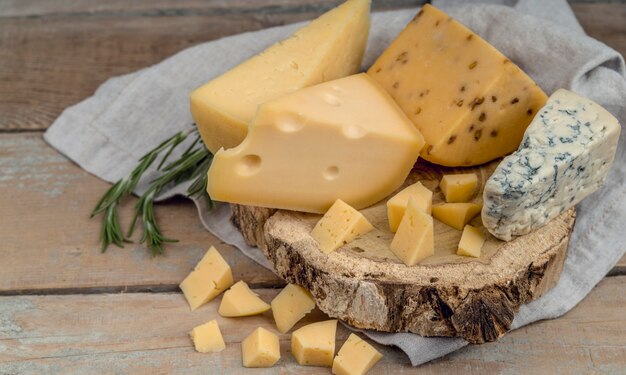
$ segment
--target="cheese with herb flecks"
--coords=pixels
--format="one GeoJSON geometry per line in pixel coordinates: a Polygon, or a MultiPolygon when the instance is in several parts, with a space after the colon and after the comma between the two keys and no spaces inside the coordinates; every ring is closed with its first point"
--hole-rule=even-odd
{"type": "Polygon", "coordinates": [[[616,118],[599,105],[586,98],[569,91],[562,89],[555,92],[531,123],[518,150],[504,159],[486,183],[483,195],[484,205],[482,213],[483,224],[494,236],[507,241],[513,237],[526,234],[542,226],[598,189],[602,184],[614,159],[620,132],[620,126],[616,118]]]}

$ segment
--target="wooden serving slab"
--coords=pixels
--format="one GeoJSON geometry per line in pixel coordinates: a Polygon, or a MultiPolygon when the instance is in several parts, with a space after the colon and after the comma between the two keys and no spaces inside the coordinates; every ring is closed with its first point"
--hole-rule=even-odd
{"type": "MultiPolygon", "coordinates": [[[[269,260],[277,274],[288,282],[301,285],[312,293],[319,308],[330,316],[345,321],[354,327],[389,332],[412,332],[425,336],[442,336],[461,337],[472,343],[493,342],[508,331],[519,306],[537,298],[555,285],[561,273],[569,239],[575,222],[575,209],[567,211],[540,229],[507,243],[490,235],[482,225],[480,217],[475,218],[470,224],[481,227],[487,238],[480,258],[469,258],[455,255],[461,232],[434,219],[435,243],[435,254],[415,266],[407,267],[388,249],[394,234],[389,231],[386,212],[386,200],[361,211],[374,226],[374,230],[328,255],[322,253],[309,233],[321,216],[288,211],[237,205],[233,205],[233,221],[243,234],[248,244],[259,247],[269,260]]],[[[433,204],[445,202],[438,185],[443,174],[475,172],[479,177],[479,192],[472,201],[482,204],[482,187],[500,161],[473,168],[454,169],[437,166],[420,160],[405,182],[405,186],[419,181],[433,192],[433,204]]]]}

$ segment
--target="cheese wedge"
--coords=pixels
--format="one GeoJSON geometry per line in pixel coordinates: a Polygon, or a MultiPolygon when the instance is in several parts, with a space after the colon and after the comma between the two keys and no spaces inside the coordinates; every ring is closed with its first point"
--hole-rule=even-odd
{"type": "Polygon", "coordinates": [[[261,300],[248,286],[244,281],[239,281],[233,285],[230,289],[225,292],[219,307],[218,313],[224,317],[238,317],[249,316],[259,314],[269,310],[270,309],[270,305],[261,300]]]}
{"type": "Polygon", "coordinates": [[[375,348],[354,334],[350,334],[349,338],[342,346],[334,360],[332,368],[332,374],[341,375],[365,375],[383,356],[375,348]]]}
{"type": "Polygon", "coordinates": [[[433,217],[442,222],[458,230],[463,230],[464,226],[468,223],[481,212],[482,206],[474,203],[444,203],[444,204],[433,205],[433,217]]]}
{"type": "Polygon", "coordinates": [[[194,342],[195,350],[202,353],[215,352],[219,352],[225,349],[225,344],[220,330],[216,320],[212,320],[204,324],[196,327],[190,332],[190,336],[194,342]]]}
{"type": "Polygon", "coordinates": [[[424,143],[421,135],[384,90],[366,74],[359,74],[304,89],[261,105],[244,142],[235,148],[218,151],[208,173],[208,193],[215,200],[239,204],[317,213],[325,213],[338,198],[356,209],[364,208],[385,198],[402,184],[412,168],[424,143]]]}
{"type": "Polygon", "coordinates": [[[180,287],[184,294],[192,311],[213,299],[227,289],[233,284],[233,279],[232,272],[230,267],[215,248],[212,246],[207,252],[191,273],[181,282],[180,287]]]}
{"type": "Polygon", "coordinates": [[[352,241],[357,237],[370,231],[374,228],[362,214],[348,205],[344,202],[338,199],[318,222],[310,234],[319,244],[321,251],[327,254],[352,241]]]}
{"type": "Polygon", "coordinates": [[[197,89],[191,93],[191,112],[205,144],[213,154],[221,148],[228,148],[236,146],[245,138],[249,124],[256,112],[259,104],[305,87],[353,74],[359,71],[369,32],[369,0],[348,0],[343,4],[324,14],[296,32],[289,38],[278,43],[197,89]]]}
{"type": "Polygon", "coordinates": [[[327,321],[313,323],[302,327],[292,333],[291,342],[292,353],[297,361],[300,365],[330,367],[332,366],[335,349],[335,340],[337,320],[329,320],[327,321]]]}
{"type": "Polygon", "coordinates": [[[467,202],[474,194],[478,183],[478,179],[476,173],[472,173],[468,174],[462,174],[444,175],[440,183],[440,187],[445,197],[447,202],[467,202]]]}
{"type": "Polygon", "coordinates": [[[280,358],[280,352],[279,339],[277,335],[267,330],[262,327],[258,327],[248,336],[242,341],[242,362],[244,367],[251,368],[263,368],[272,367],[280,358]]]}
{"type": "Polygon", "coordinates": [[[414,198],[410,198],[406,210],[390,246],[393,253],[408,266],[414,265],[429,256],[434,255],[434,233],[433,218],[421,209],[414,198]]]}
{"type": "Polygon", "coordinates": [[[421,154],[424,159],[437,164],[448,166],[465,166],[481,164],[512,152],[519,146],[525,130],[537,112],[546,102],[547,96],[523,71],[488,43],[473,32],[441,11],[427,4],[420,11],[370,68],[367,72],[388,91],[424,136],[426,144],[421,154]]]}
{"type": "Polygon", "coordinates": [[[271,307],[275,322],[279,332],[284,333],[288,332],[294,325],[308,313],[314,309],[316,305],[310,293],[300,286],[293,284],[289,284],[271,301],[271,307]]]}
{"type": "Polygon", "coordinates": [[[482,247],[486,239],[485,235],[484,235],[480,229],[469,225],[466,225],[463,230],[462,236],[458,246],[457,255],[472,257],[480,257],[482,247]]]}
{"type": "Polygon", "coordinates": [[[416,183],[405,188],[387,201],[387,212],[389,225],[391,232],[396,232],[401,220],[404,215],[406,207],[410,198],[414,198],[418,207],[422,209],[425,213],[431,214],[432,208],[432,192],[426,188],[419,182],[416,183]]]}

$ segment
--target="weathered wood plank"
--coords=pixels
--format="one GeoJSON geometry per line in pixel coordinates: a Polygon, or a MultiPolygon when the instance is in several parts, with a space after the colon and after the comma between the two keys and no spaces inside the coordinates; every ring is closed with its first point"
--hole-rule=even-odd
{"type": "Polygon", "coordinates": [[[580,23],[588,34],[592,37],[603,42],[616,50],[624,56],[626,56],[626,2],[619,4],[602,4],[598,3],[578,4],[572,4],[572,7],[580,23]]]}
{"type": "MultiPolygon", "coordinates": [[[[99,237],[100,219],[89,220],[90,211],[109,185],[84,171],[47,146],[37,133],[0,134],[0,237],[2,244],[0,254],[0,294],[15,293],[45,293],[50,292],[65,293],[80,289],[84,292],[130,290],[176,290],[176,286],[190,271],[209,246],[214,245],[221,251],[233,268],[236,278],[245,280],[253,285],[268,286],[282,285],[281,281],[270,272],[259,266],[233,247],[224,244],[205,230],[199,220],[193,204],[182,199],[160,205],[157,211],[159,222],[163,224],[164,233],[182,241],[168,246],[165,256],[152,257],[144,245],[131,244],[122,250],[112,246],[105,255],[100,253],[99,237]]],[[[124,204],[122,217],[125,222],[129,222],[135,199],[124,204]]]]}
{"type": "MultiPolygon", "coordinates": [[[[328,373],[328,369],[298,367],[290,354],[288,334],[280,335],[282,359],[275,369],[254,370],[240,368],[240,341],[258,325],[275,330],[270,312],[255,317],[232,319],[219,317],[216,312],[220,297],[195,312],[190,312],[181,294],[118,294],[114,295],[87,295],[0,297],[0,319],[3,328],[0,332],[0,373],[92,373],[101,371],[142,373],[163,372],[216,373],[305,373],[309,374],[328,373]],[[187,333],[193,326],[217,317],[228,348],[220,354],[199,354],[194,352],[187,333]]],[[[625,337],[626,333],[626,296],[621,292],[626,280],[623,276],[603,280],[580,305],[560,319],[541,322],[508,334],[497,343],[469,347],[421,367],[419,373],[427,374],[460,372],[479,373],[539,373],[562,374],[602,372],[619,373],[626,365],[625,337]]],[[[386,356],[371,373],[403,374],[415,372],[401,352],[392,348],[377,346],[386,356]]],[[[325,318],[317,310],[296,326],[325,318]]],[[[256,290],[268,302],[278,290],[256,290]]],[[[348,331],[341,326],[337,336],[338,346],[347,337],[348,331]]]]}

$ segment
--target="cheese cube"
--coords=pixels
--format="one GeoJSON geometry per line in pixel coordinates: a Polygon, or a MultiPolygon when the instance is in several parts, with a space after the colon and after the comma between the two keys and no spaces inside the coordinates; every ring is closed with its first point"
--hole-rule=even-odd
{"type": "Polygon", "coordinates": [[[426,188],[419,182],[416,183],[405,188],[387,201],[387,212],[389,225],[391,232],[396,232],[403,216],[409,199],[411,197],[416,199],[417,206],[427,213],[431,215],[432,205],[432,192],[426,188]]]}
{"type": "Polygon", "coordinates": [[[464,166],[481,164],[512,152],[519,146],[525,130],[539,109],[545,104],[547,97],[538,85],[516,65],[476,34],[443,12],[426,4],[377,60],[368,71],[392,96],[424,136],[426,143],[420,155],[428,161],[445,166],[464,166]]]}
{"type": "Polygon", "coordinates": [[[471,173],[469,174],[462,174],[444,175],[440,183],[440,187],[445,197],[447,202],[467,202],[473,195],[478,183],[477,174],[471,173]]]}
{"type": "Polygon", "coordinates": [[[309,292],[300,286],[293,284],[289,284],[271,301],[271,307],[275,322],[279,332],[284,333],[288,332],[294,325],[308,313],[314,309],[316,305],[314,300],[309,292]]]}
{"type": "Polygon", "coordinates": [[[246,136],[248,125],[256,113],[259,104],[311,85],[357,73],[360,68],[369,32],[369,0],[350,0],[326,13],[294,33],[291,37],[278,43],[197,89],[191,95],[191,112],[206,146],[213,154],[223,147],[228,148],[237,146],[246,136]]]}
{"type": "Polygon", "coordinates": [[[224,317],[238,317],[254,315],[262,313],[270,309],[270,305],[261,300],[256,293],[252,292],[248,286],[244,281],[239,281],[224,293],[219,309],[219,314],[224,317]]]}
{"type": "Polygon", "coordinates": [[[399,225],[398,230],[393,239],[390,247],[394,254],[408,266],[414,265],[429,256],[434,255],[434,230],[432,217],[419,208],[417,202],[414,198],[410,198],[404,215],[399,225]]]}
{"type": "Polygon", "coordinates": [[[301,365],[330,367],[332,366],[335,349],[335,341],[337,320],[329,320],[327,321],[313,323],[302,327],[292,333],[291,344],[292,352],[297,361],[301,365]]]}
{"type": "Polygon", "coordinates": [[[341,375],[364,375],[384,356],[369,344],[354,334],[351,334],[347,340],[340,349],[334,360],[332,368],[332,374],[341,375]]]}
{"type": "Polygon", "coordinates": [[[482,206],[474,203],[444,203],[444,204],[433,205],[433,217],[442,222],[458,230],[463,230],[464,226],[480,213],[482,206]]]}
{"type": "Polygon", "coordinates": [[[279,339],[277,335],[267,330],[262,327],[258,327],[248,336],[242,341],[242,358],[243,366],[249,368],[261,368],[272,367],[280,358],[280,354],[279,339]]]}
{"type": "Polygon", "coordinates": [[[212,246],[207,252],[191,273],[186,277],[179,286],[188,302],[192,311],[211,300],[228,288],[233,284],[232,272],[230,267],[215,248],[212,246]]]}
{"type": "Polygon", "coordinates": [[[384,90],[366,74],[359,74],[304,89],[268,102],[260,106],[245,141],[235,148],[217,152],[208,173],[208,193],[215,200],[248,205],[316,213],[324,213],[339,198],[357,210],[369,206],[385,198],[403,183],[414,165],[423,144],[421,135],[384,90]]]}
{"type": "Polygon", "coordinates": [[[481,253],[481,249],[486,239],[484,235],[481,230],[475,227],[468,225],[466,225],[463,230],[462,236],[458,246],[457,255],[473,257],[480,257],[481,253]]]}
{"type": "Polygon", "coordinates": [[[220,352],[225,348],[225,344],[216,320],[211,320],[211,321],[196,327],[190,332],[191,339],[193,340],[196,351],[203,353],[214,352],[220,352]]]}
{"type": "Polygon", "coordinates": [[[319,243],[321,251],[327,254],[352,241],[358,236],[370,231],[374,228],[361,213],[348,205],[344,202],[338,199],[318,222],[311,233],[312,237],[319,243]]]}

